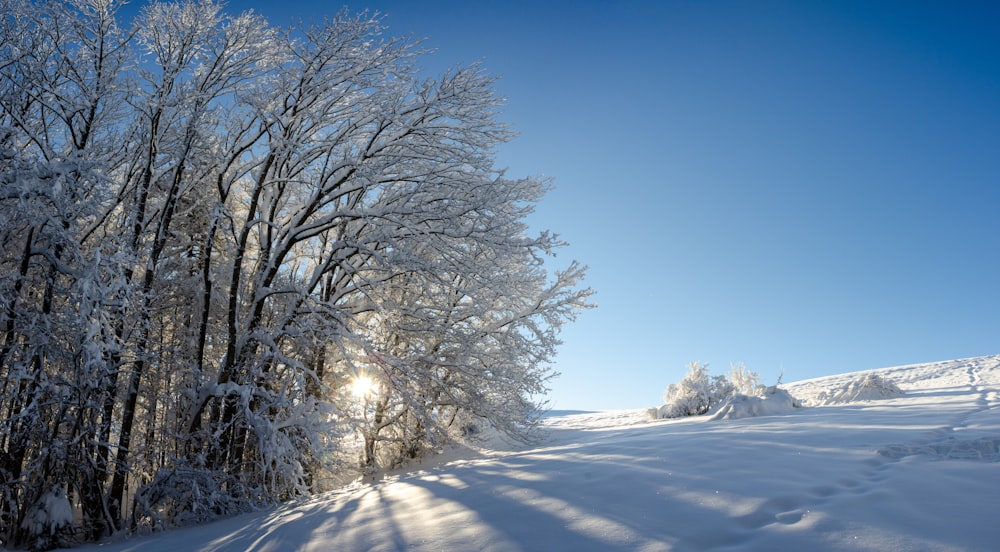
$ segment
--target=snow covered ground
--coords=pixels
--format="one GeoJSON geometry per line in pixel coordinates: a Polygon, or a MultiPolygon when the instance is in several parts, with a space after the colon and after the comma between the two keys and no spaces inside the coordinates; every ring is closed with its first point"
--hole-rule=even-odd
{"type": "Polygon", "coordinates": [[[354,486],[303,502],[207,525],[87,548],[103,552],[447,550],[501,551],[534,550],[1000,550],[1000,356],[881,369],[875,372],[904,391],[902,397],[842,402],[864,372],[801,381],[783,386],[807,405],[772,416],[714,420],[709,417],[651,421],[644,410],[571,414],[547,418],[548,437],[539,445],[514,447],[495,443],[486,448],[457,450],[413,471],[354,486]],[[842,399],[835,404],[822,404],[833,396],[842,399]]]}

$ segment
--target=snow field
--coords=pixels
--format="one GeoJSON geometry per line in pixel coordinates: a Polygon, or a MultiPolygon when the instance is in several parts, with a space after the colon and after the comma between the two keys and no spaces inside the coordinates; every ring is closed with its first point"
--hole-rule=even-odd
{"type": "Polygon", "coordinates": [[[1000,509],[1000,356],[884,369],[876,372],[905,391],[903,397],[810,407],[811,399],[842,387],[865,373],[846,374],[790,384],[783,387],[807,406],[777,415],[727,420],[704,417],[650,421],[643,410],[575,414],[547,418],[548,437],[538,445],[514,447],[492,442],[488,448],[451,451],[451,456],[408,473],[398,473],[299,503],[214,524],[89,548],[102,551],[455,550],[509,551],[532,550],[938,550],[943,551],[996,550],[1000,539],[996,516],[1000,509]]]}

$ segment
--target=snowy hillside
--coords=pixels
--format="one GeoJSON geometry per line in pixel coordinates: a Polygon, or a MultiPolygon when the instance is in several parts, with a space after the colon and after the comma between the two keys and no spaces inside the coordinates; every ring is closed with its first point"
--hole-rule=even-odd
{"type": "Polygon", "coordinates": [[[456,451],[416,471],[361,484],[302,503],[208,525],[89,548],[103,552],[129,551],[444,550],[510,551],[533,550],[996,550],[1000,545],[1000,356],[883,369],[874,372],[900,388],[902,396],[887,398],[862,394],[848,400],[868,371],[810,380],[784,386],[807,406],[778,415],[728,420],[704,417],[650,422],[644,410],[573,414],[548,418],[548,439],[533,447],[495,446],[456,451]],[[831,397],[842,399],[834,404],[822,404],[831,397]]]}

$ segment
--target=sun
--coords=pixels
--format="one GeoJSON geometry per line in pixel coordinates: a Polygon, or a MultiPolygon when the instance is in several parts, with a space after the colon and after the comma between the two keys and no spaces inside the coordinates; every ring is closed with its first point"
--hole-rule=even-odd
{"type": "Polygon", "coordinates": [[[372,390],[374,383],[372,379],[366,376],[358,376],[353,381],[351,385],[351,391],[354,396],[359,398],[367,396],[372,390]]]}

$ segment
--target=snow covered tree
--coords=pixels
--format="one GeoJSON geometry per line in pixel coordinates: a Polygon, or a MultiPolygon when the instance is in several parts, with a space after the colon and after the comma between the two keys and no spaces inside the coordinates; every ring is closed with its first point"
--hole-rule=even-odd
{"type": "MultiPolygon", "coordinates": [[[[393,465],[447,440],[451,425],[470,416],[483,418],[502,432],[514,437],[527,438],[537,405],[527,397],[543,394],[549,374],[540,368],[553,357],[559,326],[586,305],[587,291],[574,288],[584,273],[575,263],[549,281],[537,253],[558,244],[551,235],[526,238],[521,220],[527,206],[518,202],[541,195],[545,183],[527,180],[504,182],[502,186],[525,191],[490,196],[489,221],[469,221],[470,228],[489,222],[494,240],[470,243],[465,232],[460,243],[475,247],[474,254],[443,256],[424,242],[415,250],[433,270],[405,273],[377,296],[367,338],[369,363],[379,382],[376,424],[366,430],[365,466],[372,466],[380,462],[373,454],[378,441],[391,445],[380,461],[393,465]]],[[[484,208],[469,211],[469,216],[480,218],[484,208]]]]}
{"type": "Polygon", "coordinates": [[[113,240],[97,240],[106,213],[116,204],[108,169],[122,154],[120,135],[122,87],[117,77],[124,64],[123,36],[115,24],[113,2],[39,3],[16,1],[4,5],[0,35],[0,186],[0,235],[5,247],[2,262],[16,268],[0,284],[7,308],[3,314],[0,366],[5,382],[0,423],[5,428],[0,482],[6,499],[0,512],[0,530],[11,543],[24,544],[30,533],[21,533],[23,519],[42,498],[40,489],[70,481],[79,500],[84,524],[100,533],[106,526],[103,485],[109,453],[107,435],[113,403],[106,393],[118,367],[108,360],[116,347],[110,322],[111,301],[128,297],[118,278],[125,261],[113,240]]]}
{"type": "Polygon", "coordinates": [[[0,339],[0,539],[17,546],[32,546],[58,485],[69,483],[67,498],[89,539],[136,525],[163,526],[310,492],[338,440],[360,434],[366,443],[365,469],[396,464],[448,440],[455,421],[481,417],[512,436],[530,434],[536,402],[546,388],[560,327],[589,305],[580,265],[551,273],[544,261],[563,244],[549,232],[530,235],[524,221],[549,184],[541,179],[510,179],[494,166],[494,149],[512,135],[499,121],[493,77],[474,64],[425,80],[415,69],[420,52],[412,42],[386,37],[380,18],[343,12],[321,24],[279,30],[254,14],[229,15],[213,0],[149,3],[128,27],[119,22],[116,0],[9,1],[0,10],[0,339]],[[378,382],[364,413],[349,388],[362,372],[378,382]]]}

